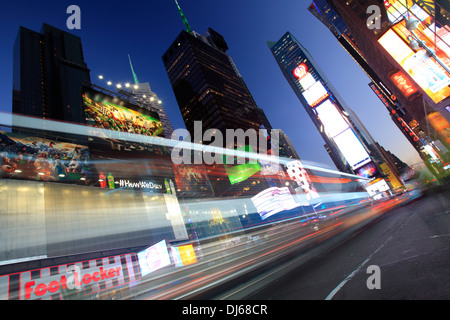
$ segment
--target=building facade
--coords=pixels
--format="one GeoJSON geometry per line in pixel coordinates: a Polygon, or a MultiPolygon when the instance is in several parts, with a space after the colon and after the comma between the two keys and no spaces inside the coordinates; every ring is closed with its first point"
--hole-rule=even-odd
{"type": "Polygon", "coordinates": [[[49,119],[61,120],[80,123],[84,123],[84,111],[82,107],[81,91],[82,83],[90,80],[90,72],[84,60],[82,45],[79,37],[63,31],[44,23],[39,33],[21,26],[14,45],[13,58],[13,113],[39,117],[49,119]]]}
{"type": "MultiPolygon", "coordinates": [[[[450,103],[450,36],[445,7],[440,1],[427,4],[423,1],[401,0],[390,0],[380,4],[378,1],[348,1],[344,2],[331,0],[327,4],[345,24],[352,37],[352,47],[357,49],[357,56],[352,49],[347,50],[355,59],[371,78],[371,88],[383,95],[394,121],[402,131],[406,126],[409,136],[419,140],[412,143],[429,169],[436,175],[440,175],[448,159],[448,151],[450,140],[450,112],[448,107],[450,103]],[[380,11],[376,18],[370,14],[369,6],[380,11]]],[[[339,41],[346,49],[350,47],[349,42],[339,41]]],[[[313,1],[318,5],[325,1],[313,1]]]]}
{"type": "Polygon", "coordinates": [[[268,45],[274,56],[282,72],[289,83],[324,140],[326,150],[339,170],[345,172],[372,178],[383,177],[384,174],[379,165],[386,163],[386,161],[376,147],[375,142],[353,111],[349,108],[310,54],[294,37],[291,33],[287,32],[279,41],[275,42],[268,41],[268,45]]]}
{"type": "Polygon", "coordinates": [[[194,121],[202,121],[202,132],[213,128],[221,131],[225,137],[225,129],[259,130],[263,124],[266,128],[268,122],[266,118],[262,120],[258,114],[264,114],[262,109],[258,108],[251,94],[228,53],[228,46],[223,37],[210,27],[205,35],[200,35],[194,31],[190,32],[182,31],[163,56],[163,61],[178,104],[187,129],[193,138],[194,126],[194,121]]]}

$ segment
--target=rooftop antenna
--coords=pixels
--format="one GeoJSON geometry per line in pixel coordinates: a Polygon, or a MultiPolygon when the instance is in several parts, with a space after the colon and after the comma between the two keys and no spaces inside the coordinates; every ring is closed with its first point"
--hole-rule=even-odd
{"type": "Polygon", "coordinates": [[[129,61],[133,77],[135,84],[138,84],[139,82],[137,77],[134,71],[130,56],[128,53],[128,55],[129,61]]]}
{"type": "Polygon", "coordinates": [[[180,14],[184,24],[185,24],[186,28],[186,31],[191,34],[192,34],[192,31],[190,26],[179,5],[177,1],[178,0],[175,0],[175,2],[177,6],[178,10],[180,14]]]}

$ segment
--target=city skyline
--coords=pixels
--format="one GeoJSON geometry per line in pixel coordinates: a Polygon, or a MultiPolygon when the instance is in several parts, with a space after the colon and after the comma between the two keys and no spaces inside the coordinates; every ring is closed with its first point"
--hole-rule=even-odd
{"type": "MultiPolygon", "coordinates": [[[[228,43],[230,53],[258,106],[264,110],[273,128],[282,129],[289,137],[302,160],[322,163],[334,169],[334,165],[323,147],[323,142],[300,103],[280,72],[266,44],[267,40],[277,39],[289,30],[308,49],[347,103],[355,112],[373,136],[375,140],[408,164],[414,164],[420,161],[418,154],[390,119],[383,105],[368,86],[370,80],[330,33],[307,9],[309,2],[291,1],[280,1],[259,6],[256,1],[241,3],[237,1],[211,4],[206,1],[199,1],[194,4],[179,2],[193,30],[202,34],[210,27],[222,34],[228,43]]],[[[68,2],[49,1],[42,4],[7,3],[4,12],[12,13],[0,22],[6,45],[1,48],[0,57],[4,62],[4,72],[0,78],[0,92],[5,99],[0,111],[10,112],[12,101],[12,47],[20,25],[37,31],[44,22],[81,37],[86,64],[91,71],[92,82],[106,87],[106,81],[117,83],[133,82],[128,60],[128,53],[132,56],[134,69],[141,82],[149,82],[153,90],[160,98],[174,128],[185,128],[184,124],[161,57],[184,26],[174,1],[155,4],[143,4],[139,7],[127,6],[123,8],[110,6],[105,2],[92,3],[81,1],[74,3],[81,8],[81,30],[68,30],[66,26],[68,2]],[[103,74],[103,81],[97,78],[103,74]]]]}

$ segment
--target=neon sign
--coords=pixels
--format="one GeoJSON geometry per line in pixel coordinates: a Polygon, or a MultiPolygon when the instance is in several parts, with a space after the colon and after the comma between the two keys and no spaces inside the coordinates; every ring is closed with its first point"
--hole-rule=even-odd
{"type": "Polygon", "coordinates": [[[308,69],[308,68],[305,63],[301,63],[300,65],[293,70],[293,74],[296,78],[300,80],[306,76],[308,69]]]}
{"type": "Polygon", "coordinates": [[[390,79],[402,93],[408,100],[414,93],[418,92],[418,90],[416,86],[409,80],[403,72],[399,71],[397,71],[389,76],[390,79]]]}

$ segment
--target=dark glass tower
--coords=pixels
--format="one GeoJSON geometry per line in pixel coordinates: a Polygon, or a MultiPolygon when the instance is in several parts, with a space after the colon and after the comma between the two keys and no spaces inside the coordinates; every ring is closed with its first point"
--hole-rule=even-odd
{"type": "Polygon", "coordinates": [[[80,123],[84,123],[84,111],[82,107],[81,88],[83,81],[90,82],[90,71],[84,61],[81,38],[44,23],[39,33],[20,26],[14,46],[13,63],[13,113],[80,123]]]}
{"type": "Polygon", "coordinates": [[[252,129],[259,130],[263,124],[266,129],[269,125],[262,109],[258,108],[251,94],[231,58],[227,53],[228,47],[222,35],[210,28],[205,35],[201,35],[193,31],[182,31],[162,57],[172,87],[187,129],[193,138],[194,121],[202,121],[202,131],[215,128],[221,131],[225,137],[225,129],[252,129]]]}

